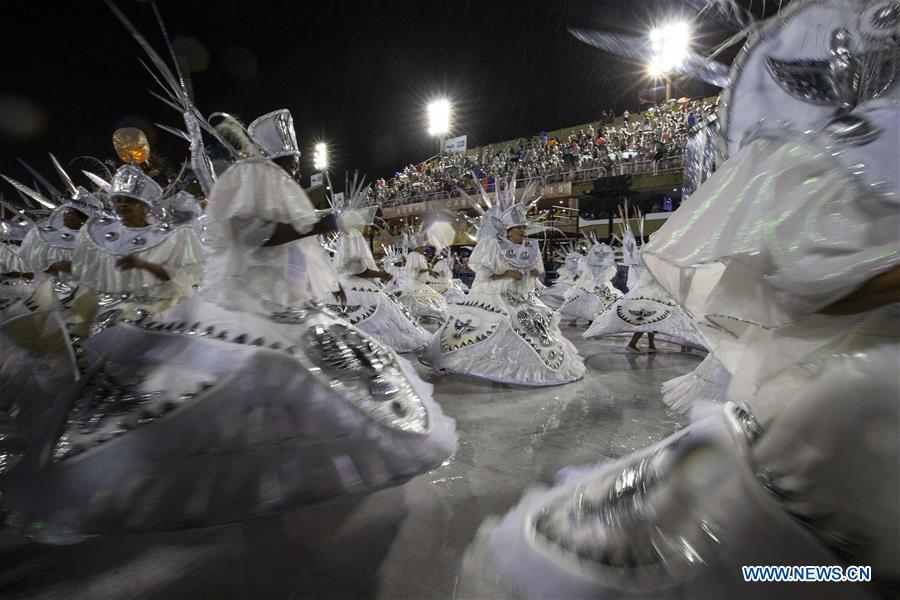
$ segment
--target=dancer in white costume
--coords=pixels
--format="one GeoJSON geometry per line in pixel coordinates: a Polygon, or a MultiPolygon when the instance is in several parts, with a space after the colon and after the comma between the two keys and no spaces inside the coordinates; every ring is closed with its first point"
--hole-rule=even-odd
{"type": "Polygon", "coordinates": [[[686,347],[701,349],[705,347],[703,341],[694,329],[688,317],[662,287],[657,284],[652,275],[640,266],[640,256],[636,261],[634,255],[639,249],[626,216],[623,220],[623,259],[629,266],[629,275],[634,267],[643,272],[639,281],[631,287],[626,295],[617,299],[610,308],[599,315],[583,335],[586,338],[616,335],[632,335],[627,348],[638,353],[637,343],[642,333],[648,335],[650,352],[656,352],[655,337],[680,345],[683,351],[686,347]]]}
{"type": "Polygon", "coordinates": [[[435,368],[505,383],[538,386],[564,384],[581,378],[586,370],[576,348],[560,333],[557,315],[539,301],[534,293],[534,283],[543,271],[540,249],[536,241],[523,239],[528,226],[527,210],[535,187],[527,187],[520,203],[515,196],[515,178],[499,193],[497,201],[484,216],[478,231],[478,242],[468,261],[477,275],[465,302],[451,305],[448,320],[436,333],[421,361],[435,368]]]}
{"type": "Polygon", "coordinates": [[[13,215],[8,219],[0,219],[0,311],[30,296],[34,291],[33,274],[22,252],[22,244],[35,228],[35,221],[43,221],[46,217],[46,209],[57,209],[56,203],[49,201],[36,191],[4,175],[2,177],[22,194],[26,195],[39,202],[42,208],[38,211],[30,210],[8,203],[0,192],[0,211],[13,215]]]}
{"type": "Polygon", "coordinates": [[[368,190],[356,178],[346,186],[346,202],[338,203],[331,199],[332,207],[338,216],[341,232],[338,239],[334,260],[346,294],[346,303],[326,305],[358,328],[397,352],[413,352],[423,349],[431,335],[422,328],[397,300],[386,292],[380,280],[386,282],[391,280],[392,276],[377,267],[367,241],[360,232],[360,228],[371,226],[377,206],[362,206],[368,190]]]}
{"type": "Polygon", "coordinates": [[[784,90],[770,102],[768,118],[745,136],[739,147],[676,213],[644,250],[648,268],[671,294],[722,335],[711,348],[724,360],[738,360],[725,407],[656,446],[578,476],[549,491],[534,492],[493,528],[485,527],[466,561],[462,597],[751,597],[804,594],[808,597],[873,597],[890,590],[900,578],[897,500],[900,495],[897,364],[900,359],[900,273],[898,177],[898,49],[896,38],[900,9],[895,2],[798,2],[757,29],[733,71],[732,93],[744,82],[764,91],[784,90]],[[811,565],[871,565],[874,584],[785,584],[742,583],[741,565],[811,565]],[[810,100],[831,106],[831,115],[796,128],[780,128],[777,117],[810,100]],[[886,61],[893,67],[885,72],[871,61],[886,61]]]}
{"type": "Polygon", "coordinates": [[[450,264],[450,260],[448,256],[443,256],[435,261],[431,269],[434,273],[436,277],[429,279],[429,285],[437,292],[443,295],[445,299],[448,303],[457,303],[465,300],[468,290],[460,279],[453,278],[453,274],[450,264]]]}
{"type": "Polygon", "coordinates": [[[621,297],[622,293],[613,286],[611,281],[616,275],[614,252],[609,245],[600,242],[592,235],[587,239],[591,244],[586,257],[580,265],[580,272],[577,280],[566,296],[558,311],[561,319],[571,319],[575,324],[579,320],[586,320],[592,322],[612,305],[615,300],[621,297]]]}
{"type": "MultiPolygon", "coordinates": [[[[2,505],[22,531],[48,541],[111,531],[165,529],[236,520],[283,511],[305,504],[396,485],[443,462],[456,450],[454,426],[431,399],[431,390],[408,363],[371,338],[316,305],[298,304],[311,297],[310,289],[285,287],[290,245],[306,237],[314,240],[320,218],[298,183],[279,164],[296,165],[298,153],[289,112],[282,109],[252,122],[248,133],[255,147],[240,149],[255,156],[236,163],[218,178],[209,197],[209,254],[201,290],[190,299],[138,325],[124,322],[85,341],[87,363],[73,400],[63,396],[37,428],[31,450],[3,482],[2,505]]],[[[331,278],[329,273],[310,272],[311,276],[331,278]]]]}
{"type": "Polygon", "coordinates": [[[426,233],[429,240],[435,245],[436,255],[426,281],[435,291],[443,296],[448,303],[461,301],[465,299],[467,289],[460,280],[454,279],[451,265],[452,261],[451,252],[451,247],[456,238],[456,232],[454,227],[446,222],[438,221],[429,226],[426,233]]]}
{"type": "Polygon", "coordinates": [[[398,299],[416,319],[424,318],[443,323],[447,315],[447,301],[428,284],[429,279],[434,279],[436,275],[429,265],[425,254],[427,246],[434,247],[435,243],[428,239],[427,233],[420,229],[408,229],[404,236],[404,244],[408,250],[405,256],[405,262],[403,282],[398,294],[398,299]]]}
{"type": "Polygon", "coordinates": [[[554,260],[560,265],[557,270],[558,275],[551,286],[545,288],[539,295],[542,302],[552,309],[557,310],[565,300],[567,295],[577,281],[581,263],[584,259],[584,255],[578,250],[576,244],[571,243],[561,246],[561,251],[554,260]]]}
{"type": "Polygon", "coordinates": [[[22,242],[22,256],[26,263],[27,270],[33,273],[36,279],[41,280],[46,274],[50,274],[65,282],[71,280],[71,266],[75,246],[81,229],[91,217],[97,216],[105,209],[102,201],[79,186],[74,185],[54,157],[54,164],[66,183],[68,198],[47,217],[37,222],[22,242]]]}
{"type": "Polygon", "coordinates": [[[134,319],[146,314],[158,312],[193,294],[195,285],[199,283],[203,268],[204,249],[191,224],[172,226],[166,223],[159,204],[164,191],[137,166],[123,165],[116,171],[109,192],[119,218],[104,214],[93,217],[80,229],[71,264],[72,275],[79,284],[99,294],[100,310],[94,328],[99,329],[123,318],[134,319]]]}

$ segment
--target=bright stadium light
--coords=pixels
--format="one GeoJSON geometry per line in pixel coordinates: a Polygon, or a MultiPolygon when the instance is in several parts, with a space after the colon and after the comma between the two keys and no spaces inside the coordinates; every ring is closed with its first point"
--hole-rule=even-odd
{"type": "Polygon", "coordinates": [[[676,22],[652,30],[649,36],[652,56],[648,65],[649,74],[654,77],[661,77],[666,75],[681,66],[687,57],[690,39],[690,29],[687,23],[681,22],[676,22]]]}
{"type": "Polygon", "coordinates": [[[321,171],[327,168],[328,164],[327,149],[327,145],[324,143],[319,143],[315,145],[314,158],[314,167],[317,171],[321,171]]]}
{"type": "Polygon", "coordinates": [[[445,99],[441,99],[428,104],[427,108],[428,124],[428,131],[429,135],[446,135],[450,129],[450,119],[451,107],[449,101],[445,99]]]}

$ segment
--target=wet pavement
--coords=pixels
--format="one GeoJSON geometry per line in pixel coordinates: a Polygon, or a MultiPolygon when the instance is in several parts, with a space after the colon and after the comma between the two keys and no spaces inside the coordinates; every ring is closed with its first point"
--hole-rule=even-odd
{"type": "Polygon", "coordinates": [[[659,343],[660,353],[638,355],[624,351],[626,339],[585,340],[580,337],[583,328],[563,328],[584,357],[588,371],[583,381],[552,388],[523,388],[434,373],[420,365],[420,373],[435,386],[435,396],[446,413],[456,419],[461,441],[457,455],[440,467],[403,485],[364,497],[237,524],[161,534],[128,535],[95,539],[69,546],[43,546],[4,540],[0,549],[0,597],[23,598],[450,598],[453,594],[461,556],[485,517],[506,512],[530,486],[551,484],[555,473],[565,466],[597,463],[655,443],[684,425],[687,420],[660,402],[660,383],[694,369],[703,355],[679,353],[678,347],[659,343]]]}

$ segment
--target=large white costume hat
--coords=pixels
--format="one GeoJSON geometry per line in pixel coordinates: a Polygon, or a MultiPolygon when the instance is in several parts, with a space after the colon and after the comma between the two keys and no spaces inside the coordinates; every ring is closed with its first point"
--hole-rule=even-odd
{"type": "Polygon", "coordinates": [[[300,156],[301,152],[299,150],[293,123],[292,115],[288,109],[279,109],[259,117],[249,124],[247,131],[251,139],[263,152],[267,158],[274,159],[289,156],[300,156]]]}
{"type": "Polygon", "coordinates": [[[131,165],[122,165],[114,174],[109,191],[110,197],[125,197],[137,200],[152,206],[161,199],[163,192],[161,186],[148,176],[138,167],[131,165]]]}

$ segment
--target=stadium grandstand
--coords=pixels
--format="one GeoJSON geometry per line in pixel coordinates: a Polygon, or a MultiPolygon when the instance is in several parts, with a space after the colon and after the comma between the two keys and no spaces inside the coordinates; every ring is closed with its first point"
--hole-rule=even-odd
{"type": "Polygon", "coordinates": [[[544,194],[535,210],[548,211],[560,237],[574,237],[589,231],[606,238],[617,221],[591,191],[604,186],[604,180],[627,179],[629,202],[646,214],[646,235],[658,229],[680,202],[684,151],[690,134],[714,119],[718,97],[689,99],[683,98],[652,106],[644,111],[614,116],[604,110],[597,121],[538,133],[532,136],[488,144],[457,153],[433,157],[416,165],[408,165],[388,179],[378,179],[370,192],[385,223],[383,231],[370,233],[376,253],[382,244],[397,244],[404,225],[456,213],[457,245],[471,245],[473,241],[464,213],[474,215],[462,191],[477,195],[479,185],[489,193],[494,191],[495,182],[515,172],[521,184],[538,178],[544,194]]]}

